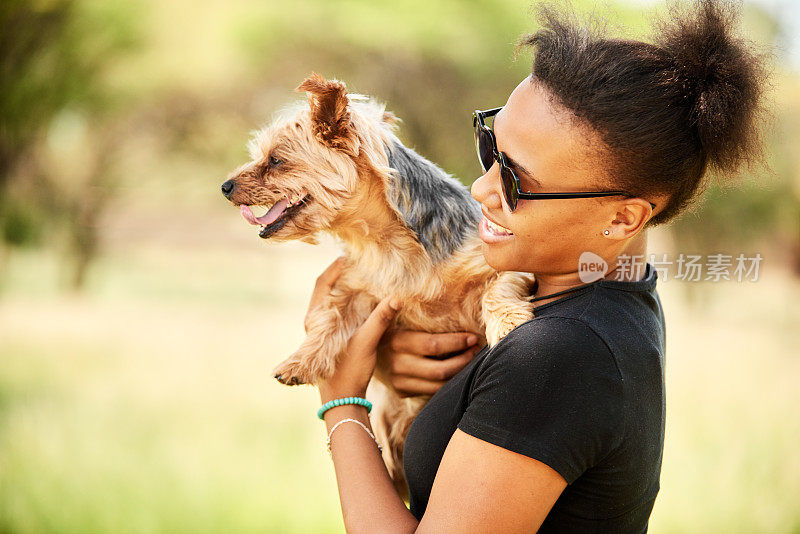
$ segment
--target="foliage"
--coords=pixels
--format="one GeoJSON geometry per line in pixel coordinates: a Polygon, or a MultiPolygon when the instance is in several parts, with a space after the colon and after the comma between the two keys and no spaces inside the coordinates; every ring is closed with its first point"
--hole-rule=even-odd
{"type": "MultiPolygon", "coordinates": [[[[95,252],[93,228],[86,215],[99,212],[105,195],[85,195],[87,189],[76,188],[73,180],[83,181],[87,188],[105,188],[108,166],[95,165],[107,156],[101,152],[108,149],[100,141],[108,138],[107,133],[83,127],[83,133],[97,141],[80,147],[80,154],[59,154],[65,157],[93,160],[83,173],[64,175],[64,163],[58,160],[46,162],[53,140],[46,137],[63,117],[77,117],[79,121],[101,130],[119,104],[117,97],[103,81],[104,68],[124,52],[134,47],[138,39],[134,21],[136,13],[129,8],[99,1],[60,0],[31,2],[20,0],[11,0],[0,5],[0,129],[0,236],[11,245],[32,244],[46,233],[41,221],[46,220],[49,227],[64,227],[69,251],[79,265],[87,263],[95,252]]],[[[80,286],[84,270],[78,267],[73,285],[80,286]]]]}

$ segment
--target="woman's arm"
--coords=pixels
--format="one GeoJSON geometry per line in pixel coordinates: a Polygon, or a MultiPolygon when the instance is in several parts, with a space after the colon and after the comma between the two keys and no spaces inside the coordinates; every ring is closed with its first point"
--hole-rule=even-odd
{"type": "MultiPolygon", "coordinates": [[[[331,453],[335,471],[344,523],[347,531],[351,533],[373,533],[377,532],[396,533],[416,532],[417,522],[398,495],[394,487],[375,442],[361,427],[351,421],[338,426],[331,438],[331,453]]],[[[330,409],[325,415],[325,421],[328,432],[339,421],[345,418],[352,418],[361,422],[371,429],[365,407],[353,405],[345,405],[330,409]]]]}
{"type": "MultiPolygon", "coordinates": [[[[507,531],[528,530],[539,526],[566,484],[563,478],[545,464],[473,437],[458,430],[451,439],[436,475],[429,503],[421,523],[417,522],[395,491],[376,444],[363,428],[353,422],[345,422],[339,426],[331,437],[331,449],[345,526],[348,532],[459,532],[497,530],[507,531]]],[[[394,317],[398,306],[388,298],[382,300],[351,338],[345,355],[338,364],[334,375],[319,384],[321,402],[348,396],[364,396],[367,385],[375,369],[377,346],[394,317]]],[[[324,414],[328,432],[338,422],[346,418],[355,418],[371,430],[366,409],[360,406],[346,405],[330,409],[324,414]]],[[[319,278],[309,307],[318,303],[331,288],[341,269],[341,262],[334,262],[319,278]]]]}
{"type": "MultiPolygon", "coordinates": [[[[426,511],[419,524],[396,493],[376,446],[368,434],[355,423],[347,422],[337,428],[332,439],[331,449],[346,532],[391,533],[430,532],[434,533],[505,532],[530,532],[538,528],[567,484],[560,475],[544,463],[510,451],[456,430],[448,445],[438,469],[426,511]]],[[[328,410],[325,419],[328,430],[337,422],[349,416],[369,426],[366,409],[360,406],[346,405],[328,410]]]]}
{"type": "MultiPolygon", "coordinates": [[[[331,455],[334,464],[345,526],[348,532],[414,532],[417,522],[396,492],[376,444],[367,432],[354,422],[345,422],[338,426],[330,439],[331,455]]],[[[375,370],[377,345],[394,318],[398,306],[389,299],[383,299],[349,340],[346,354],[338,362],[333,376],[319,382],[320,399],[323,404],[334,399],[352,396],[365,397],[368,382],[375,370]]],[[[327,410],[324,415],[327,433],[342,419],[351,418],[359,421],[372,431],[366,408],[356,405],[342,405],[327,410]]],[[[329,266],[318,278],[309,303],[309,311],[318,306],[330,291],[344,264],[341,258],[329,266]]]]}
{"type": "Polygon", "coordinates": [[[457,429],[448,444],[437,471],[427,507],[416,532],[447,533],[532,532],[538,529],[567,484],[557,472],[542,462],[481,440],[457,429]]]}

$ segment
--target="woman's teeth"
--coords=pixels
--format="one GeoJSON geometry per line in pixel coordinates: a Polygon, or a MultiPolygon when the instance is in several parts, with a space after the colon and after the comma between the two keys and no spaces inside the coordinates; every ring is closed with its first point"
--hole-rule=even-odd
{"type": "Polygon", "coordinates": [[[487,226],[492,233],[496,235],[514,235],[511,231],[501,226],[494,223],[487,218],[487,226]]]}

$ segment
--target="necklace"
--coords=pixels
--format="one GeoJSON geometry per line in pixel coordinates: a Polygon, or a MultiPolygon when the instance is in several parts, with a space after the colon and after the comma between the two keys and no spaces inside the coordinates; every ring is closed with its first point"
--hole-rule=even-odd
{"type": "MultiPolygon", "coordinates": [[[[540,300],[547,299],[569,293],[592,285],[599,281],[604,279],[600,279],[593,282],[581,285],[565,290],[551,294],[538,297],[535,297],[528,299],[531,302],[535,302],[540,300]]],[[[533,293],[535,294],[538,289],[538,280],[536,280],[534,284],[533,293]]]]}

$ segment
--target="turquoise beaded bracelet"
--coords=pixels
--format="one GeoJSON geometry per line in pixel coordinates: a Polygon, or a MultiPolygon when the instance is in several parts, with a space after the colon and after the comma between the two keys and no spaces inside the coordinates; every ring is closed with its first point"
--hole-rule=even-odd
{"type": "Polygon", "coordinates": [[[372,408],[372,403],[365,399],[360,397],[347,397],[332,400],[327,402],[320,407],[317,413],[319,419],[324,419],[324,413],[331,408],[342,405],[351,404],[360,405],[367,408],[368,414],[372,408]]]}

